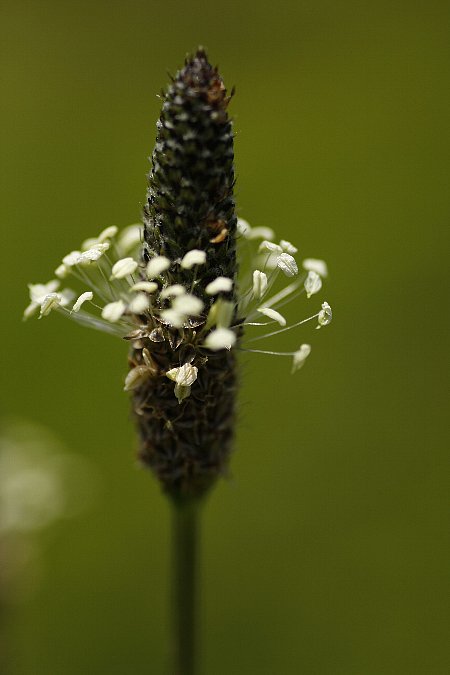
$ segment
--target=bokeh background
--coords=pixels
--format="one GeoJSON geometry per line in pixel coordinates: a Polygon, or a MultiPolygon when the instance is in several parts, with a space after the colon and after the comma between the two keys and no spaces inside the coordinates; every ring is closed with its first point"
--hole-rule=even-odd
{"type": "Polygon", "coordinates": [[[34,553],[17,573],[4,607],[1,625],[5,675],[116,675],[166,672],[169,578],[169,511],[157,485],[134,460],[135,438],[122,385],[126,364],[126,345],[53,316],[42,322],[21,323],[27,282],[46,281],[62,255],[109,224],[124,226],[139,219],[160,102],[156,95],[190,50],[205,44],[229,87],[237,85],[232,110],[235,119],[238,211],[253,225],[267,225],[299,246],[301,256],[324,257],[330,266],[330,278],[321,296],[334,308],[335,323],[320,332],[305,327],[296,339],[314,344],[305,368],[291,379],[288,361],[255,355],[243,360],[241,419],[230,479],[217,487],[204,514],[202,556],[203,674],[314,675],[444,675],[450,671],[446,653],[446,546],[445,471],[448,446],[445,366],[448,348],[447,239],[449,224],[449,3],[442,1],[367,1],[201,2],[16,0],[2,5],[0,16],[1,88],[0,126],[1,152],[0,200],[2,244],[1,414],[5,429],[12,419],[49,427],[69,453],[85,459],[97,486],[90,508],[76,518],[63,517],[31,537],[34,553]]]}

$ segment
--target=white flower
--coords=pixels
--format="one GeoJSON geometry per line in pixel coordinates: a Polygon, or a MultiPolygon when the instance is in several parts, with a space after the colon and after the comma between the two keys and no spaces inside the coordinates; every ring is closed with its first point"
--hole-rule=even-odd
{"type": "Polygon", "coordinates": [[[54,273],[59,279],[63,279],[67,277],[70,272],[70,268],[63,263],[61,263],[56,269],[54,273]]]}
{"type": "Polygon", "coordinates": [[[265,273],[258,270],[253,271],[253,297],[258,300],[261,299],[266,291],[268,283],[267,276],[265,273]]]}
{"type": "Polygon", "coordinates": [[[223,299],[224,298],[220,298],[214,302],[209,311],[206,326],[207,329],[216,326],[226,328],[230,327],[234,314],[234,303],[223,299]]]}
{"type": "Polygon", "coordinates": [[[289,253],[287,254],[295,255],[298,251],[299,250],[288,241],[284,240],[280,240],[280,246],[284,252],[289,253]]]}
{"type": "Polygon", "coordinates": [[[160,312],[160,318],[165,322],[176,328],[182,328],[187,318],[185,314],[178,312],[173,309],[165,309],[160,312]]]}
{"type": "Polygon", "coordinates": [[[332,311],[330,305],[326,302],[324,302],[318,316],[318,321],[319,325],[315,328],[319,328],[330,324],[332,319],[332,311]]]}
{"type": "Polygon", "coordinates": [[[121,231],[120,235],[118,239],[118,248],[121,254],[127,253],[142,243],[142,226],[138,224],[128,226],[128,227],[121,231]]]}
{"type": "Polygon", "coordinates": [[[131,257],[127,257],[119,260],[113,265],[112,270],[111,279],[122,279],[134,273],[138,267],[138,263],[131,257]]]}
{"type": "Polygon", "coordinates": [[[169,259],[164,256],[156,256],[149,261],[146,269],[148,278],[153,279],[158,276],[163,272],[169,269],[171,263],[169,259]]]}
{"type": "Polygon", "coordinates": [[[114,323],[118,321],[121,317],[125,311],[126,307],[125,303],[121,300],[119,300],[114,302],[106,304],[103,309],[101,314],[103,319],[109,322],[114,323]]]}
{"type": "Polygon", "coordinates": [[[314,271],[318,273],[322,278],[326,278],[328,275],[328,270],[327,265],[325,261],[318,259],[308,258],[303,260],[302,264],[303,268],[307,271],[314,271]]]}
{"type": "Polygon", "coordinates": [[[215,295],[221,292],[231,292],[233,285],[233,280],[227,277],[219,276],[214,280],[207,285],[205,290],[208,295],[215,295]]]}
{"type": "Polygon", "coordinates": [[[31,302],[24,311],[23,318],[26,319],[35,314],[47,295],[54,292],[59,288],[60,282],[57,280],[52,280],[45,284],[28,284],[30,298],[31,302]]]}
{"type": "Polygon", "coordinates": [[[180,266],[184,269],[191,269],[195,265],[200,265],[205,264],[206,260],[206,252],[202,250],[197,249],[193,249],[186,253],[181,261],[180,266]]]}
{"type": "Polygon", "coordinates": [[[175,298],[172,303],[172,309],[180,314],[184,314],[186,317],[191,315],[196,316],[200,314],[204,306],[203,302],[195,296],[190,294],[183,294],[175,298]]]}
{"type": "Polygon", "coordinates": [[[98,235],[97,240],[100,243],[113,238],[117,235],[118,231],[118,227],[114,226],[110,226],[106,228],[98,235]]]}
{"type": "Polygon", "coordinates": [[[141,365],[135,367],[129,371],[126,377],[124,385],[124,391],[129,391],[139,386],[148,379],[151,375],[151,369],[146,365],[141,365]]]}
{"type": "Polygon", "coordinates": [[[93,262],[97,262],[111,245],[107,242],[103,243],[95,243],[92,247],[80,254],[76,263],[74,264],[83,265],[89,265],[93,262]]]}
{"type": "Polygon", "coordinates": [[[261,243],[258,250],[261,254],[263,252],[278,253],[282,253],[283,249],[278,245],[270,241],[266,240],[265,240],[261,242],[261,243]]]}
{"type": "Polygon", "coordinates": [[[149,309],[149,300],[148,296],[144,293],[140,292],[130,301],[129,305],[129,309],[132,313],[139,314],[143,313],[149,309]]]}
{"type": "Polygon", "coordinates": [[[40,316],[39,318],[41,318],[48,315],[52,309],[54,309],[61,304],[61,296],[57,293],[50,293],[45,296],[41,303],[40,316]]]}
{"type": "Polygon", "coordinates": [[[304,287],[306,291],[308,298],[320,291],[322,287],[322,282],[321,278],[317,272],[313,271],[309,271],[304,283],[304,287]]]}
{"type": "Polygon", "coordinates": [[[303,366],[306,359],[309,355],[311,351],[311,346],[308,344],[302,344],[299,349],[293,355],[293,363],[291,373],[293,374],[303,366]]]}
{"type": "Polygon", "coordinates": [[[258,227],[250,228],[250,231],[245,235],[247,239],[252,240],[259,238],[267,240],[272,240],[275,236],[274,231],[268,227],[260,226],[258,227]]]}
{"type": "Polygon", "coordinates": [[[282,326],[286,326],[286,320],[280,313],[275,310],[271,309],[271,308],[264,307],[257,310],[260,313],[277,322],[282,326]]]}
{"type": "Polygon", "coordinates": [[[166,372],[166,376],[175,382],[175,386],[174,391],[179,403],[190,395],[191,386],[197,378],[198,368],[188,363],[180,367],[174,368],[166,372]]]}
{"type": "Polygon", "coordinates": [[[152,293],[158,289],[158,285],[156,282],[146,281],[139,281],[131,287],[130,291],[143,291],[147,293],[152,293]]]}
{"type": "Polygon", "coordinates": [[[160,295],[161,300],[166,298],[175,297],[186,294],[186,289],[180,284],[176,284],[165,287],[161,292],[160,295]]]}
{"type": "Polygon", "coordinates": [[[83,304],[87,301],[91,301],[93,298],[93,293],[90,291],[81,294],[78,298],[73,306],[72,311],[75,312],[79,312],[83,304]]]}
{"type": "Polygon", "coordinates": [[[298,268],[295,260],[290,254],[286,253],[281,253],[277,259],[277,265],[279,269],[281,269],[284,274],[289,277],[292,277],[298,274],[298,268]]]}
{"type": "Polygon", "coordinates": [[[230,349],[236,342],[236,335],[232,330],[225,328],[220,327],[216,329],[209,333],[204,342],[204,346],[212,350],[213,351],[217,351],[225,348],[230,349]]]}
{"type": "Polygon", "coordinates": [[[77,250],[74,250],[68,254],[62,259],[62,263],[67,267],[71,267],[77,264],[81,255],[81,251],[77,250]]]}

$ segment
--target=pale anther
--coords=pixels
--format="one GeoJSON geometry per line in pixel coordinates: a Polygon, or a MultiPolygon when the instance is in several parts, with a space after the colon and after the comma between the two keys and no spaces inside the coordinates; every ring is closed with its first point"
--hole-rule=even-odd
{"type": "Polygon", "coordinates": [[[268,282],[266,273],[256,270],[253,273],[253,297],[258,300],[261,299],[266,291],[268,282]]]}
{"type": "Polygon", "coordinates": [[[124,312],[126,308],[125,303],[121,300],[106,304],[101,312],[102,318],[112,323],[116,322],[120,319],[124,312]]]}
{"type": "Polygon", "coordinates": [[[233,285],[233,280],[227,277],[220,276],[218,277],[207,285],[205,290],[208,295],[215,295],[221,292],[231,292],[233,285]]]}
{"type": "Polygon", "coordinates": [[[304,287],[306,291],[308,299],[312,295],[320,291],[322,287],[322,282],[321,278],[317,272],[313,271],[309,271],[304,283],[304,287]]]}
{"type": "Polygon", "coordinates": [[[133,274],[136,270],[138,266],[137,261],[130,257],[129,257],[118,260],[113,266],[112,269],[111,279],[121,279],[133,274]]]}
{"type": "Polygon", "coordinates": [[[226,328],[218,328],[214,330],[206,337],[204,345],[213,351],[217,351],[223,349],[230,349],[234,345],[236,341],[236,337],[235,333],[231,330],[226,328]]]}
{"type": "Polygon", "coordinates": [[[149,261],[146,269],[147,275],[149,279],[153,279],[158,276],[163,272],[169,269],[171,263],[169,259],[164,256],[156,256],[149,261]]]}
{"type": "Polygon", "coordinates": [[[176,284],[165,287],[161,292],[159,297],[162,299],[166,299],[171,297],[175,297],[186,294],[186,289],[180,284],[176,284]]]}
{"type": "Polygon", "coordinates": [[[185,294],[176,297],[172,303],[172,309],[178,313],[183,314],[187,316],[192,315],[198,315],[201,313],[204,306],[203,302],[195,296],[190,294],[185,294]]]}
{"type": "Polygon", "coordinates": [[[299,349],[294,353],[293,358],[293,363],[291,373],[293,374],[303,366],[306,359],[309,355],[311,351],[311,346],[308,344],[302,344],[299,349]]]}
{"type": "Polygon", "coordinates": [[[148,310],[149,306],[149,300],[148,296],[144,293],[140,292],[130,301],[129,306],[129,310],[133,313],[140,314],[148,310]]]}
{"type": "Polygon", "coordinates": [[[283,251],[289,254],[294,255],[298,252],[298,249],[288,241],[284,240],[280,240],[280,245],[283,251]]]}
{"type": "Polygon", "coordinates": [[[282,326],[286,326],[286,320],[280,313],[275,310],[271,309],[271,308],[264,307],[257,310],[260,313],[277,322],[282,326]]]}
{"type": "Polygon", "coordinates": [[[332,319],[332,311],[330,305],[326,302],[324,302],[318,316],[318,323],[319,325],[315,328],[319,328],[330,324],[332,319]]]}
{"type": "Polygon", "coordinates": [[[181,261],[180,266],[184,269],[191,269],[195,265],[200,265],[206,263],[206,252],[202,250],[198,249],[193,249],[186,253],[181,261]]]}
{"type": "Polygon", "coordinates": [[[326,278],[328,275],[328,270],[326,262],[320,259],[306,258],[308,259],[303,260],[302,264],[303,268],[307,271],[314,271],[318,273],[322,278],[326,278]]]}
{"type": "Polygon", "coordinates": [[[158,289],[158,285],[156,282],[146,281],[139,281],[131,287],[130,291],[142,291],[148,293],[152,293],[158,289]]]}
{"type": "Polygon", "coordinates": [[[298,274],[298,268],[295,260],[290,254],[286,253],[281,253],[277,258],[277,265],[280,270],[288,277],[292,277],[298,274]]]}
{"type": "Polygon", "coordinates": [[[72,311],[76,313],[80,310],[83,304],[87,301],[91,301],[93,298],[93,293],[90,291],[81,294],[76,301],[73,306],[72,311]]]}

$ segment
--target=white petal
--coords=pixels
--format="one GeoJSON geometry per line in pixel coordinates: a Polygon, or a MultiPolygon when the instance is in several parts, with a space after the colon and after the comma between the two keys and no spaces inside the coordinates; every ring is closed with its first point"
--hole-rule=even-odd
{"type": "Polygon", "coordinates": [[[317,272],[313,271],[309,271],[304,283],[304,287],[306,291],[308,299],[312,295],[320,291],[322,286],[322,282],[321,278],[317,272]]]}
{"type": "Polygon", "coordinates": [[[67,277],[70,272],[70,268],[64,264],[62,262],[56,269],[54,273],[59,279],[63,279],[67,277]]]}
{"type": "Polygon", "coordinates": [[[116,236],[118,232],[118,227],[114,226],[110,226],[106,228],[99,234],[97,239],[99,243],[101,243],[116,236]]]}
{"type": "Polygon", "coordinates": [[[198,368],[188,363],[180,367],[176,367],[166,372],[166,376],[170,379],[174,381],[178,384],[185,387],[190,386],[194,383],[197,378],[198,368]]]}
{"type": "Polygon", "coordinates": [[[182,328],[186,320],[186,315],[176,311],[173,309],[165,309],[160,312],[160,316],[163,321],[167,323],[176,328],[182,328]]]}
{"type": "Polygon", "coordinates": [[[231,324],[234,314],[234,303],[223,299],[224,298],[220,298],[214,302],[209,311],[206,324],[206,328],[210,328],[214,326],[228,328],[231,324]]]}
{"type": "Polygon", "coordinates": [[[147,275],[150,280],[158,276],[169,268],[171,263],[169,259],[164,256],[156,256],[148,262],[147,267],[147,275]]]}
{"type": "Polygon", "coordinates": [[[121,279],[133,274],[137,270],[138,265],[137,261],[130,257],[129,257],[118,260],[114,265],[113,264],[111,278],[121,279]]]}
{"type": "Polygon", "coordinates": [[[55,292],[59,287],[61,283],[57,280],[52,280],[45,284],[28,284],[30,299],[34,302],[41,303],[47,294],[55,292]]]}
{"type": "Polygon", "coordinates": [[[226,328],[218,328],[209,333],[205,340],[204,345],[205,346],[213,351],[217,351],[224,348],[229,349],[235,344],[236,340],[236,336],[234,332],[226,328]]]}
{"type": "Polygon", "coordinates": [[[280,240],[280,245],[284,252],[289,253],[287,254],[295,255],[298,251],[298,249],[288,241],[284,240],[280,240]]]}
{"type": "Polygon", "coordinates": [[[295,260],[292,256],[287,253],[281,253],[277,259],[277,265],[279,269],[281,269],[284,274],[289,277],[292,277],[298,274],[298,268],[295,260]]]}
{"type": "Polygon", "coordinates": [[[282,253],[282,247],[270,241],[264,240],[260,245],[258,250],[260,253],[263,252],[271,252],[282,253]]]}
{"type": "Polygon", "coordinates": [[[250,232],[246,236],[247,239],[252,240],[259,238],[267,240],[272,240],[275,236],[274,231],[268,227],[260,226],[258,227],[250,228],[250,232]]]}
{"type": "Polygon", "coordinates": [[[286,320],[280,313],[275,310],[271,309],[272,308],[262,307],[264,308],[259,308],[257,311],[271,319],[278,322],[281,326],[285,326],[286,324],[286,320]]]}
{"type": "Polygon", "coordinates": [[[261,299],[265,292],[267,288],[267,276],[265,273],[258,270],[253,271],[253,297],[257,299],[261,299]]]}
{"type": "Polygon", "coordinates": [[[172,309],[177,312],[186,316],[192,315],[196,316],[200,314],[204,306],[203,302],[195,296],[190,294],[185,294],[180,296],[176,297],[172,303],[172,309]]]}
{"type": "Polygon", "coordinates": [[[332,311],[330,305],[326,302],[324,302],[318,316],[318,321],[319,325],[315,328],[319,328],[330,324],[332,319],[332,311]]]}
{"type": "Polygon", "coordinates": [[[133,285],[130,290],[133,291],[143,291],[147,293],[152,293],[158,289],[158,285],[156,282],[146,281],[140,281],[133,285]]]}
{"type": "Polygon", "coordinates": [[[175,297],[186,294],[186,289],[180,284],[176,284],[165,287],[161,292],[160,295],[161,300],[166,298],[175,297]]]}
{"type": "Polygon", "coordinates": [[[306,359],[309,355],[311,351],[311,346],[308,344],[302,344],[299,349],[294,353],[293,357],[293,361],[291,373],[293,374],[303,366],[306,359]]]}
{"type": "Polygon", "coordinates": [[[219,276],[214,280],[207,285],[205,290],[208,295],[215,295],[221,292],[231,292],[233,285],[233,280],[227,277],[219,276]]]}
{"type": "Polygon", "coordinates": [[[206,252],[202,250],[197,249],[193,249],[185,254],[180,264],[183,269],[191,269],[195,265],[200,265],[206,263],[206,252]]]}
{"type": "Polygon", "coordinates": [[[151,370],[147,366],[141,365],[143,366],[137,366],[130,370],[127,375],[125,380],[124,387],[124,391],[129,391],[139,386],[148,379],[151,375],[151,370]]]}
{"type": "Polygon", "coordinates": [[[252,229],[247,221],[241,218],[238,218],[237,223],[237,232],[246,238],[249,238],[250,233],[252,229]]]}
{"type": "Polygon", "coordinates": [[[129,310],[136,314],[140,314],[148,310],[149,306],[149,300],[148,296],[144,293],[138,293],[131,301],[129,304],[129,310]]]}
{"type": "Polygon", "coordinates": [[[101,314],[103,319],[113,323],[118,321],[120,319],[126,308],[125,303],[121,300],[114,302],[105,305],[101,314]]]}
{"type": "Polygon", "coordinates": [[[328,270],[327,265],[325,261],[318,259],[308,258],[303,260],[302,264],[303,268],[307,271],[314,271],[318,273],[322,278],[326,278],[328,275],[328,270]]]}
{"type": "Polygon", "coordinates": [[[40,318],[49,314],[51,310],[57,307],[61,304],[61,296],[56,293],[50,293],[45,296],[41,303],[40,318]]]}
{"type": "Polygon", "coordinates": [[[135,224],[129,226],[122,230],[119,236],[118,241],[118,247],[122,254],[127,253],[142,243],[143,238],[142,233],[143,228],[140,224],[135,224]]]}
{"type": "Polygon", "coordinates": [[[71,267],[77,264],[79,260],[81,255],[81,251],[76,250],[71,252],[62,259],[63,264],[69,267],[71,267]]]}
{"type": "Polygon", "coordinates": [[[72,311],[74,312],[78,312],[82,306],[86,301],[91,301],[93,298],[93,294],[91,291],[87,291],[80,295],[73,306],[72,311]]]}

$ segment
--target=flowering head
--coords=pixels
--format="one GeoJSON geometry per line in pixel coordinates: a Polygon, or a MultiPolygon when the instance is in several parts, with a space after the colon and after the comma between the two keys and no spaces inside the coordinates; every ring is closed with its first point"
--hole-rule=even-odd
{"type": "Polygon", "coordinates": [[[143,226],[133,225],[121,232],[111,226],[64,257],[49,284],[30,286],[30,304],[25,311],[25,319],[37,312],[42,317],[56,311],[79,323],[122,337],[130,343],[129,368],[124,390],[132,392],[133,408],[140,432],[140,458],[155,471],[167,492],[177,499],[196,497],[206,492],[227,465],[233,436],[236,399],[236,350],[292,357],[292,373],[301,367],[312,349],[307,343],[287,352],[273,351],[270,341],[255,349],[254,342],[270,339],[314,319],[318,328],[331,322],[331,309],[325,301],[312,316],[289,323],[280,309],[303,294],[307,299],[320,292],[327,270],[324,261],[306,258],[301,272],[294,256],[299,252],[294,244],[282,239],[276,244],[274,231],[266,227],[253,227],[236,216],[234,203],[233,132],[227,109],[230,98],[216,69],[209,64],[203,50],[199,50],[176,76],[165,94],[152,161],[143,226]],[[242,265],[238,283],[236,252],[245,248],[250,264],[242,265]],[[61,280],[71,278],[80,288],[60,290],[61,280]]]}

